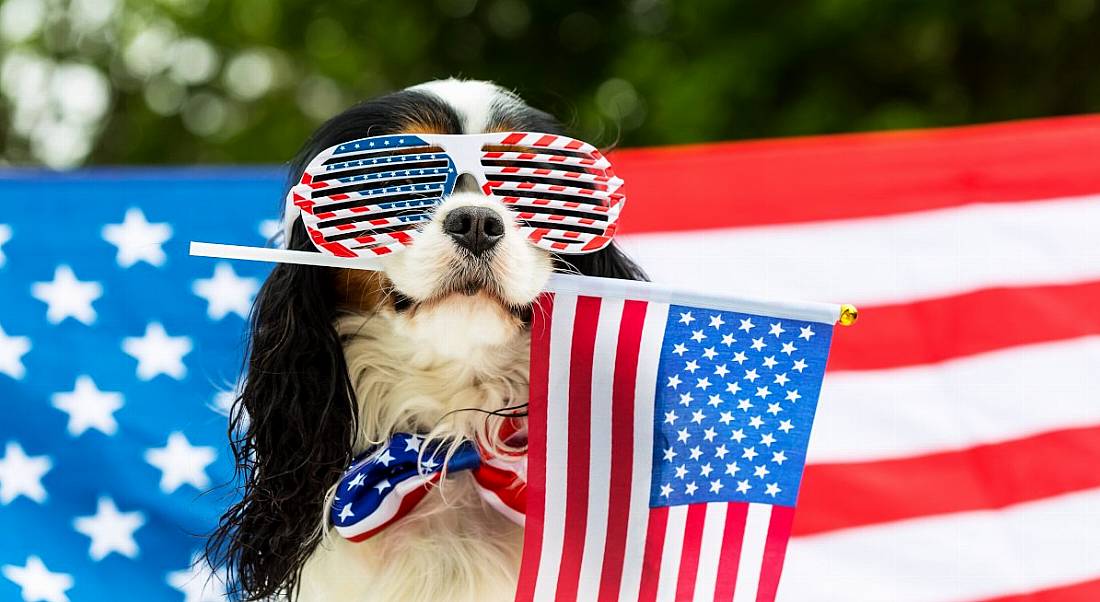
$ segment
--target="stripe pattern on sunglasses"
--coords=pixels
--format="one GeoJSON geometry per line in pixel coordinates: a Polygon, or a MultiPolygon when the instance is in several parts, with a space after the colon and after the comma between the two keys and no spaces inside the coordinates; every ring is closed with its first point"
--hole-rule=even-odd
{"type": "Polygon", "coordinates": [[[336,256],[347,257],[383,255],[391,253],[411,243],[416,229],[432,218],[432,212],[453,189],[457,176],[453,161],[443,150],[414,135],[393,135],[367,138],[348,142],[321,153],[308,166],[298,184],[290,190],[290,202],[301,210],[306,230],[315,246],[336,256]]]}

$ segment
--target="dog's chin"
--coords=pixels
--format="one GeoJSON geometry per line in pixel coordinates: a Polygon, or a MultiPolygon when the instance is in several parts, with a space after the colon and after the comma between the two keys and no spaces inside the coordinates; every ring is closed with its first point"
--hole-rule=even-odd
{"type": "Polygon", "coordinates": [[[445,259],[432,261],[415,261],[391,265],[386,274],[399,312],[416,313],[444,304],[462,301],[463,306],[474,302],[487,305],[525,321],[530,316],[531,310],[552,272],[552,265],[547,257],[532,253],[525,257],[501,256],[485,261],[472,261],[456,253],[445,259]]]}
{"type": "Polygon", "coordinates": [[[517,316],[528,313],[538,294],[532,294],[533,287],[528,285],[525,290],[514,290],[502,282],[502,278],[488,268],[483,269],[466,270],[443,279],[443,283],[434,297],[440,299],[455,296],[476,297],[488,303],[494,303],[517,316]]]}
{"type": "Polygon", "coordinates": [[[411,315],[449,307],[459,307],[472,308],[478,305],[484,314],[498,314],[508,322],[518,320],[522,323],[528,323],[537,296],[521,295],[507,289],[491,274],[473,273],[466,272],[449,278],[442,278],[439,286],[429,294],[418,299],[414,299],[395,288],[398,298],[398,309],[411,315]]]}

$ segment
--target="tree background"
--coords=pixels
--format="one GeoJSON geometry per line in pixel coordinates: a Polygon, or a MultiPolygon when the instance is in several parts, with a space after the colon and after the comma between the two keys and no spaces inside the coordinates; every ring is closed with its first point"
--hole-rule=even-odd
{"type": "Polygon", "coordinates": [[[499,0],[0,0],[0,163],[65,168],[88,164],[278,163],[286,160],[317,124],[357,100],[430,79],[454,75],[495,80],[566,121],[577,135],[598,144],[631,146],[965,124],[1100,110],[1100,8],[1095,0],[793,0],[782,2],[735,0],[621,0],[598,2],[499,0]]]}

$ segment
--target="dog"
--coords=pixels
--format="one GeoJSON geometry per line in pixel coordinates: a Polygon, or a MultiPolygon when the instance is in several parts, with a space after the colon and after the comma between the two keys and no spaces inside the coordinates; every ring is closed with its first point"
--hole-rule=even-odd
{"type": "MultiPolygon", "coordinates": [[[[483,449],[507,449],[524,443],[502,439],[495,422],[501,409],[523,407],[527,399],[530,328],[533,304],[553,271],[643,281],[645,274],[613,244],[591,254],[558,256],[535,246],[519,233],[513,213],[464,174],[405,251],[385,258],[380,272],[279,264],[266,280],[254,302],[245,382],[231,414],[231,443],[242,484],[242,498],[225,513],[208,543],[208,559],[233,574],[240,598],[315,601],[509,601],[514,595],[522,549],[523,528],[488,506],[478,494],[469,472],[447,475],[411,513],[364,542],[351,542],[335,534],[328,516],[337,483],[352,459],[385,443],[394,433],[418,433],[452,446],[462,441],[477,440],[483,449]],[[465,229],[458,233],[447,216],[468,215],[465,229]]],[[[517,131],[563,134],[563,126],[547,113],[530,107],[514,93],[489,82],[449,79],[426,83],[361,103],[322,124],[289,167],[293,185],[313,157],[326,148],[362,137],[406,133],[466,134],[517,131]]],[[[315,251],[300,217],[292,211],[284,214],[288,249],[315,251]]]]}

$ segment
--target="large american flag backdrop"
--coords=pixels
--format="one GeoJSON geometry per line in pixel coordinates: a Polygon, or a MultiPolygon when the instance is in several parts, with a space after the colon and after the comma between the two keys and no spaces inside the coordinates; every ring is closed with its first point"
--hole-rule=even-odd
{"type": "MultiPolygon", "coordinates": [[[[1100,117],[1078,117],[945,130],[618,151],[613,159],[632,196],[622,221],[622,243],[660,283],[721,293],[852,302],[861,308],[861,323],[836,336],[821,394],[777,599],[785,601],[1054,602],[1100,599],[1100,301],[1100,117]]],[[[282,174],[275,170],[96,170],[65,175],[12,171],[0,174],[0,410],[0,599],[80,600],[218,600],[216,581],[208,586],[189,562],[227,498],[226,492],[202,493],[231,475],[220,408],[238,373],[247,304],[266,267],[186,257],[188,239],[258,245],[280,205],[282,174]]]]}

